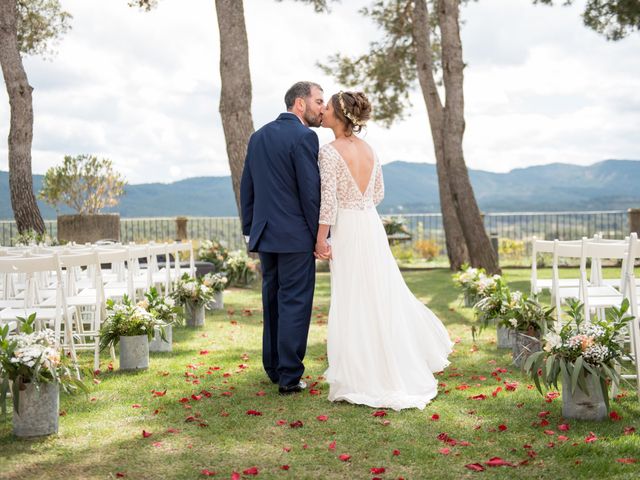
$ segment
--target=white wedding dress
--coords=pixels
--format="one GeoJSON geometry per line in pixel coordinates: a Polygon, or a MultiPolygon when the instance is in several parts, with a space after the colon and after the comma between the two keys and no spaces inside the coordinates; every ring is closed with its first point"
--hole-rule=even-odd
{"type": "Polygon", "coordinates": [[[329,367],[325,375],[330,386],[329,401],[345,401],[377,408],[390,408],[397,410],[408,408],[423,408],[437,395],[437,382],[433,373],[441,371],[449,364],[447,357],[453,348],[448,333],[439,319],[413,295],[405,283],[390,249],[384,228],[375,206],[382,201],[384,190],[381,167],[377,158],[366,190],[361,193],[344,160],[333,146],[329,144],[320,149],[321,198],[320,223],[330,225],[330,241],[332,250],[331,271],[331,300],[328,324],[327,350],[329,367]]]}

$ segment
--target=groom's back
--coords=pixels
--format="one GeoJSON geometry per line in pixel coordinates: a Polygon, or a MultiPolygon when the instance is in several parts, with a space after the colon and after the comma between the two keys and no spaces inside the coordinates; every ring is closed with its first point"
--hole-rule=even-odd
{"type": "Polygon", "coordinates": [[[243,215],[243,224],[243,231],[250,230],[250,249],[254,251],[273,252],[292,252],[313,251],[319,213],[319,176],[317,164],[318,138],[316,134],[301,123],[295,115],[288,113],[279,115],[278,119],[264,126],[253,134],[248,145],[242,191],[243,215]],[[249,213],[245,212],[250,195],[253,196],[249,213]]]}

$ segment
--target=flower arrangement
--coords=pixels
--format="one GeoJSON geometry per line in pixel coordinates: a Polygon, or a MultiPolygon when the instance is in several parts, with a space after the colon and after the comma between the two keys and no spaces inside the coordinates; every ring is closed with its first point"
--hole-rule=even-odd
{"type": "Polygon", "coordinates": [[[633,317],[628,313],[630,303],[625,299],[620,308],[611,308],[607,319],[594,321],[590,323],[584,321],[583,312],[583,304],[574,299],[569,301],[568,313],[572,320],[557,331],[552,327],[543,338],[544,346],[542,351],[532,354],[524,364],[524,369],[533,379],[538,390],[542,393],[540,379],[547,389],[552,386],[558,390],[558,380],[561,374],[570,380],[570,385],[564,385],[564,388],[570,388],[573,394],[578,386],[585,393],[589,394],[587,376],[591,375],[598,379],[607,408],[609,407],[607,380],[619,384],[620,376],[615,367],[623,356],[622,343],[623,330],[633,317]]]}
{"type": "Polygon", "coordinates": [[[410,235],[410,233],[404,222],[402,218],[385,217],[383,220],[383,224],[387,235],[391,235],[400,234],[410,235]]]}
{"type": "MultiPolygon", "coordinates": [[[[0,330],[0,402],[3,414],[6,414],[6,398],[11,382],[11,391],[16,392],[23,389],[25,384],[32,383],[36,388],[45,383],[58,383],[66,393],[74,393],[80,390],[87,392],[87,388],[78,377],[76,368],[70,364],[68,357],[61,355],[61,351],[56,341],[54,332],[49,329],[35,331],[34,326],[36,319],[35,313],[26,319],[19,318],[20,325],[19,334],[9,336],[9,325],[4,325],[0,330]]],[[[15,412],[19,410],[19,394],[12,395],[15,412]]]]}
{"type": "Polygon", "coordinates": [[[230,253],[227,263],[226,271],[229,284],[234,286],[243,287],[250,285],[257,277],[258,273],[258,262],[247,256],[246,252],[240,250],[230,253]]]}
{"type": "MultiPolygon", "coordinates": [[[[507,285],[501,277],[494,276],[498,278],[492,278],[494,285],[489,289],[485,288],[483,291],[484,296],[478,301],[473,306],[479,325],[478,333],[488,326],[490,322],[496,321],[498,326],[503,326],[509,328],[514,328],[509,324],[504,321],[509,317],[512,310],[517,309],[521,301],[522,295],[520,291],[511,292],[507,285]]],[[[475,339],[476,329],[474,325],[472,332],[475,339]]]]}
{"type": "Polygon", "coordinates": [[[478,300],[491,295],[495,292],[499,284],[502,285],[503,279],[498,275],[488,276],[484,269],[471,267],[465,263],[460,272],[453,275],[453,280],[456,285],[462,289],[465,297],[465,303],[469,306],[473,306],[478,300]]]}
{"type": "Polygon", "coordinates": [[[161,296],[155,287],[151,287],[149,291],[145,295],[145,299],[136,304],[141,307],[154,316],[157,321],[162,323],[165,325],[175,325],[180,323],[181,319],[181,310],[176,304],[175,300],[169,296],[161,296]]]}
{"type": "Polygon", "coordinates": [[[536,297],[530,298],[521,292],[514,292],[511,296],[511,302],[504,306],[505,315],[498,324],[522,332],[545,332],[550,328],[554,321],[553,312],[555,307],[546,308],[538,302],[536,297]]]}
{"type": "Polygon", "coordinates": [[[180,305],[184,305],[188,302],[198,306],[206,304],[213,299],[214,293],[213,289],[203,283],[203,279],[198,277],[195,278],[186,273],[177,281],[177,282],[174,290],[170,296],[180,305]]]}
{"type": "Polygon", "coordinates": [[[204,240],[200,245],[198,249],[198,257],[200,260],[209,262],[213,264],[216,272],[222,272],[229,256],[228,250],[224,242],[215,240],[204,240]]]}
{"type": "Polygon", "coordinates": [[[205,275],[202,279],[202,283],[213,290],[213,292],[220,292],[224,291],[227,286],[228,282],[226,275],[218,273],[210,273],[205,275]]]}
{"type": "Polygon", "coordinates": [[[106,307],[107,313],[105,321],[101,329],[100,342],[100,349],[103,350],[109,347],[114,346],[119,342],[121,336],[132,336],[147,335],[150,341],[154,334],[154,328],[158,327],[160,331],[162,339],[165,341],[164,324],[158,320],[152,312],[148,311],[142,306],[133,303],[129,297],[125,295],[122,302],[117,303],[111,299],[107,300],[106,307]]]}

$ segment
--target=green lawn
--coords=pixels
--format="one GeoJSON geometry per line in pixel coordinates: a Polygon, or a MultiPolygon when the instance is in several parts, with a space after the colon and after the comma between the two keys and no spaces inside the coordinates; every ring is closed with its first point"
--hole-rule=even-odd
{"type": "MultiPolygon", "coordinates": [[[[129,375],[107,370],[107,356],[89,396],[61,397],[60,435],[20,442],[12,436],[10,418],[0,425],[0,479],[73,479],[77,478],[184,479],[205,478],[202,469],[217,473],[212,478],[229,478],[237,471],[241,478],[316,479],[390,479],[529,478],[631,478],[637,475],[639,465],[619,463],[617,459],[640,459],[640,435],[629,428],[640,429],[640,403],[631,386],[611,406],[623,419],[596,423],[561,420],[561,398],[547,402],[522,374],[510,366],[510,353],[496,350],[493,330],[484,332],[475,348],[470,338],[471,310],[462,308],[448,270],[409,271],[404,275],[411,290],[443,320],[457,344],[448,369],[440,376],[441,394],[423,411],[387,412],[386,417],[373,417],[374,409],[346,404],[331,404],[325,399],[329,388],[324,382],[326,325],[329,302],[329,279],[326,273],[319,274],[306,365],[311,390],[296,396],[280,397],[261,369],[260,349],[261,330],[260,291],[232,289],[224,296],[228,311],[208,315],[204,330],[174,329],[174,353],[152,354],[150,370],[129,375]],[[484,463],[496,456],[517,466],[489,467],[484,463]],[[473,472],[464,466],[475,463],[485,465],[486,472],[473,472]],[[591,431],[597,436],[596,442],[584,442],[591,431]],[[258,477],[242,472],[256,466],[258,477]],[[557,429],[564,422],[570,426],[568,432],[557,429]],[[385,468],[385,473],[372,473],[371,468],[385,468]],[[515,390],[507,391],[505,382],[516,385],[515,390]],[[338,458],[343,454],[351,456],[347,462],[338,458]],[[472,400],[482,393],[486,398],[472,400]]],[[[513,288],[528,290],[528,270],[507,270],[503,272],[513,288]]],[[[91,355],[83,354],[83,360],[90,366],[91,355]]]]}

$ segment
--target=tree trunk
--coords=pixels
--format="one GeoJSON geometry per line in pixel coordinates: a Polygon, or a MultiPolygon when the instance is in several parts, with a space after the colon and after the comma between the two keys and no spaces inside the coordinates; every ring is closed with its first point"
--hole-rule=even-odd
{"type": "Polygon", "coordinates": [[[448,173],[444,156],[444,114],[441,100],[436,85],[433,73],[433,57],[430,39],[429,15],[426,0],[416,0],[412,11],[413,41],[415,50],[417,73],[427,110],[435,152],[438,177],[439,193],[447,251],[451,270],[459,270],[462,264],[468,261],[466,242],[457,214],[449,185],[448,173]]]}
{"type": "Polygon", "coordinates": [[[254,131],[251,109],[252,90],[249,65],[248,50],[248,44],[242,0],[216,0],[217,17],[220,35],[220,65],[221,85],[220,112],[222,120],[233,187],[239,214],[241,217],[240,198],[240,184],[249,138],[254,131]]]}
{"type": "Polygon", "coordinates": [[[464,159],[462,144],[465,126],[464,113],[463,70],[462,47],[459,29],[459,0],[439,0],[439,24],[441,33],[443,78],[445,88],[444,131],[444,155],[453,201],[467,245],[471,264],[476,267],[485,268],[488,273],[499,273],[498,261],[487,234],[473,191],[464,159]]]}
{"type": "Polygon", "coordinates": [[[45,226],[34,195],[31,165],[31,151],[33,131],[32,87],[29,85],[20,54],[17,38],[17,8],[15,0],[0,0],[0,61],[10,103],[10,129],[8,141],[9,167],[9,181],[12,207],[18,231],[22,233],[29,230],[33,230],[39,233],[44,233],[45,226]]]}

